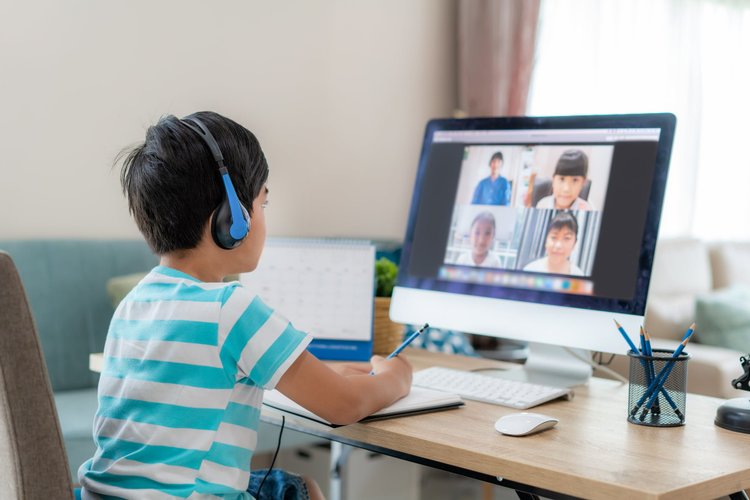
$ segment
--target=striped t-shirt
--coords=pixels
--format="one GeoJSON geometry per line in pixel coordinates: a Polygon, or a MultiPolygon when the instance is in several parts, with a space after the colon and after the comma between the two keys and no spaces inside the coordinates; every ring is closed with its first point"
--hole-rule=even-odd
{"type": "Polygon", "coordinates": [[[204,283],[171,268],[157,267],[132,290],[116,309],[105,344],[104,366],[98,388],[99,406],[94,423],[95,456],[82,465],[78,473],[83,499],[247,499],[251,457],[256,444],[263,390],[272,388],[310,342],[310,336],[293,328],[287,319],[271,309],[237,283],[204,283]]]}

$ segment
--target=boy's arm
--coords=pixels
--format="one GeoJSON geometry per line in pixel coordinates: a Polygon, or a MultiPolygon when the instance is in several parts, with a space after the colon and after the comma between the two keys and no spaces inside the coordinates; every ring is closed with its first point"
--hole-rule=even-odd
{"type": "Polygon", "coordinates": [[[363,373],[344,376],[336,372],[305,350],[287,370],[276,385],[276,389],[300,405],[331,423],[344,425],[356,422],[389,405],[409,393],[412,379],[412,366],[402,354],[387,360],[377,356],[372,357],[372,364],[375,374],[363,373]]]}
{"type": "Polygon", "coordinates": [[[482,180],[475,188],[471,204],[479,204],[479,200],[481,191],[482,180]]]}

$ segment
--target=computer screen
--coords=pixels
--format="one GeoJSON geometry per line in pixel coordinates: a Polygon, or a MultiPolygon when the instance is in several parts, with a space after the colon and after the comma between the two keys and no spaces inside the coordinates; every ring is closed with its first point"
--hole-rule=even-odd
{"type": "Polygon", "coordinates": [[[668,114],[529,118],[435,119],[427,124],[391,313],[393,320],[411,323],[426,322],[467,332],[613,352],[624,352],[625,341],[617,337],[612,318],[629,327],[635,339],[644,314],[675,124],[675,116],[668,114]]]}

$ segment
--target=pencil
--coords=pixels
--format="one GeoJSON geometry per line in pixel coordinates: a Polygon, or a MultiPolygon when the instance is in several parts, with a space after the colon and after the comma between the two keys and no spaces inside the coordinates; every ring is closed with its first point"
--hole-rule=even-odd
{"type": "MultiPolygon", "coordinates": [[[[644,345],[645,351],[647,356],[653,356],[653,352],[651,348],[650,338],[647,332],[641,326],[641,330],[644,336],[644,345]]],[[[654,365],[653,360],[647,360],[648,366],[647,370],[649,373],[648,381],[648,385],[650,385],[655,377],[655,369],[654,365]]],[[[663,393],[670,403],[674,410],[676,406],[671,399],[668,394],[664,389],[663,393]]],[[[658,414],[660,413],[659,401],[657,400],[652,411],[658,414]]]]}
{"type": "MultiPolygon", "coordinates": [[[[665,391],[663,386],[676,363],[675,361],[671,361],[659,372],[661,373],[657,376],[660,380],[655,381],[656,387],[653,391],[653,394],[645,407],[640,419],[642,421],[644,420],[647,413],[650,409],[661,391],[665,391]],[[662,371],[665,374],[662,376],[662,371]]],[[[688,336],[683,341],[673,355],[673,358],[679,357],[682,352],[689,341],[690,337],[688,336]]],[[[682,421],[684,417],[680,411],[675,407],[675,412],[682,421]]],[[[692,333],[692,326],[691,328],[691,335],[692,333]]]]}
{"type": "MultiPolygon", "coordinates": [[[[639,350],[632,341],[627,334],[622,326],[615,320],[614,321],[619,331],[626,341],[635,355],[640,354],[639,350]]],[[[643,364],[643,362],[641,359],[641,363],[643,364]]]]}
{"type": "MultiPolygon", "coordinates": [[[[660,389],[663,389],[663,384],[676,361],[670,361],[664,366],[655,379],[649,386],[644,394],[631,411],[631,415],[635,415],[638,411],[645,400],[651,395],[658,385],[660,389]],[[659,383],[662,378],[664,378],[660,385],[659,383]]],[[[687,343],[694,330],[695,324],[694,322],[688,331],[679,347],[675,351],[671,357],[674,358],[679,357],[687,343]]],[[[682,418],[681,413],[677,414],[682,418]]],[[[661,391],[657,391],[658,394],[661,391]]]]}
{"type": "MultiPolygon", "coordinates": [[[[419,330],[415,332],[408,338],[395,350],[385,359],[394,358],[392,357],[396,356],[414,340],[417,336],[423,332],[429,327],[429,323],[425,323],[419,330]]],[[[370,375],[374,374],[374,369],[370,374],[370,375]]]]}

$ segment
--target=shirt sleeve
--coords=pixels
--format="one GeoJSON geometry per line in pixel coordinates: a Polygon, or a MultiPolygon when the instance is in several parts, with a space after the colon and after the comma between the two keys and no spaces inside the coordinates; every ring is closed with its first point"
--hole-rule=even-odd
{"type": "Polygon", "coordinates": [[[257,297],[239,285],[230,285],[225,293],[219,322],[218,339],[220,356],[224,369],[237,380],[248,378],[256,385],[266,390],[272,390],[286,371],[306,348],[312,339],[310,335],[295,329],[283,315],[269,307],[257,297]]]}
{"type": "Polygon", "coordinates": [[[473,265],[473,262],[470,262],[470,257],[468,252],[464,252],[460,254],[459,254],[455,261],[454,265],[473,265]]]}
{"type": "Polygon", "coordinates": [[[483,181],[479,181],[481,182],[476,186],[471,204],[479,204],[481,192],[482,185],[483,181]]]}
{"type": "Polygon", "coordinates": [[[544,258],[541,258],[530,263],[526,265],[523,269],[523,271],[530,272],[539,272],[546,273],[549,271],[547,270],[544,262],[544,258]]]}
{"type": "Polygon", "coordinates": [[[554,207],[554,195],[550,195],[539,200],[536,206],[536,208],[547,209],[553,209],[554,207]]]}

